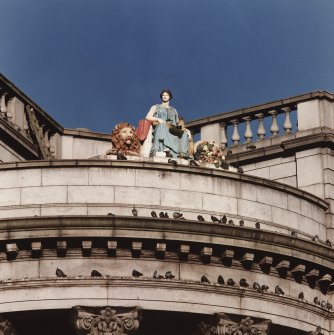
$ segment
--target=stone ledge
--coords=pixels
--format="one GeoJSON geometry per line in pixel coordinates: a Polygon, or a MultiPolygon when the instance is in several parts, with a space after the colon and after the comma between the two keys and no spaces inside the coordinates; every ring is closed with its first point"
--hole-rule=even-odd
{"type": "Polygon", "coordinates": [[[31,161],[11,163],[6,163],[0,164],[0,174],[2,170],[28,169],[37,168],[51,168],[60,167],[64,168],[73,167],[95,167],[122,168],[139,169],[173,171],[183,173],[211,176],[219,177],[262,186],[292,194],[311,202],[319,206],[324,209],[328,209],[328,203],[322,199],[315,196],[310,193],[298,189],[288,185],[258,177],[236,173],[234,172],[222,171],[200,167],[184,166],[172,166],[169,164],[156,163],[150,162],[126,161],[94,160],[54,160],[50,161],[31,161]]]}
{"type": "Polygon", "coordinates": [[[232,286],[215,284],[209,284],[186,280],[155,279],[146,277],[137,278],[129,277],[114,277],[107,276],[96,278],[79,276],[81,277],[52,278],[54,277],[20,279],[18,280],[4,280],[0,282],[0,293],[7,290],[20,289],[28,290],[35,289],[61,288],[84,287],[91,289],[91,287],[110,288],[114,287],[118,288],[122,287],[137,288],[147,288],[152,289],[156,288],[160,290],[166,289],[167,291],[173,290],[185,292],[198,292],[211,293],[224,296],[237,297],[240,299],[246,298],[257,299],[268,302],[280,304],[299,309],[330,319],[334,319],[334,310],[330,311],[314,304],[313,302],[303,301],[297,298],[291,297],[286,295],[284,296],[276,294],[272,291],[260,293],[253,289],[243,288],[236,286],[232,286]]]}
{"type": "Polygon", "coordinates": [[[106,141],[110,142],[110,146],[111,144],[111,134],[97,132],[87,129],[80,129],[64,128],[63,131],[62,135],[67,136],[71,136],[75,137],[82,138],[97,140],[106,141]]]}
{"type": "Polygon", "coordinates": [[[209,244],[215,246],[229,246],[238,247],[235,241],[243,241],[240,247],[277,254],[283,257],[293,257],[309,263],[311,259],[317,265],[324,266],[332,270],[334,259],[334,250],[323,244],[287,235],[245,227],[225,225],[219,225],[208,223],[200,223],[196,221],[179,221],[167,219],[156,219],[145,217],[128,217],[76,216],[64,216],[60,217],[44,217],[5,219],[0,219],[0,241],[11,241],[52,238],[67,238],[88,236],[92,238],[96,237],[103,238],[118,238],[171,241],[209,244]]]}

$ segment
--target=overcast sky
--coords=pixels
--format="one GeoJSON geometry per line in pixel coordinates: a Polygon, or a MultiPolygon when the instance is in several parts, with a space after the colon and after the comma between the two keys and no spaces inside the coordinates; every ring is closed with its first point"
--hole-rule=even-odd
{"type": "Polygon", "coordinates": [[[158,103],[160,90],[169,87],[174,95],[173,104],[180,114],[189,120],[317,90],[334,91],[334,0],[122,0],[0,0],[0,71],[63,126],[69,128],[85,127],[97,131],[109,133],[118,122],[127,121],[136,125],[139,119],[144,118],[151,105],[158,103]]]}

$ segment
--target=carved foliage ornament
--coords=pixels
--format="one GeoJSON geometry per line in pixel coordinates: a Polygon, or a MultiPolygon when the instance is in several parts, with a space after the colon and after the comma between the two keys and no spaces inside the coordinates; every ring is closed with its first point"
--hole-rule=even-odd
{"type": "Polygon", "coordinates": [[[307,333],[310,335],[323,335],[322,330],[323,329],[319,326],[317,326],[316,329],[316,331],[311,331],[307,333]]]}
{"type": "Polygon", "coordinates": [[[199,324],[198,330],[196,334],[201,335],[267,335],[268,333],[271,321],[267,320],[257,323],[253,322],[255,321],[249,317],[244,318],[238,323],[231,320],[228,316],[223,313],[217,313],[216,316],[216,321],[211,324],[207,324],[203,322],[199,324]]]}
{"type": "Polygon", "coordinates": [[[11,321],[5,320],[1,317],[0,320],[0,335],[17,335],[16,331],[15,331],[10,322],[11,321]]]}
{"type": "Polygon", "coordinates": [[[96,313],[87,312],[85,308],[79,307],[74,308],[76,312],[75,321],[75,326],[78,334],[101,335],[115,335],[134,334],[139,327],[140,317],[140,309],[138,308],[132,309],[131,311],[124,313],[117,313],[115,309],[108,306],[108,307],[97,309],[94,309],[100,312],[96,313]]]}

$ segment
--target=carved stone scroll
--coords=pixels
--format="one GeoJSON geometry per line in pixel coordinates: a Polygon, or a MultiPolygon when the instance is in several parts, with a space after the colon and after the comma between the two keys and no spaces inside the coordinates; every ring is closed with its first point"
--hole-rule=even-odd
{"type": "Polygon", "coordinates": [[[226,314],[222,313],[217,313],[214,321],[210,324],[203,322],[200,323],[197,330],[194,335],[266,335],[268,334],[271,322],[270,320],[265,320],[257,323],[249,317],[244,318],[240,322],[236,322],[230,319],[226,314]]]}
{"type": "Polygon", "coordinates": [[[115,308],[108,306],[100,308],[78,307],[75,307],[75,327],[78,335],[82,335],[86,334],[91,335],[117,335],[134,334],[139,327],[141,315],[141,308],[134,308],[124,313],[118,313],[115,308]]]}

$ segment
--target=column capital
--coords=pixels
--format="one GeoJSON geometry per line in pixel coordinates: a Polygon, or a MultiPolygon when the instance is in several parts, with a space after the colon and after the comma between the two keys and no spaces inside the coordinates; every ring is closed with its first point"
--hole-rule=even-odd
{"type": "Polygon", "coordinates": [[[215,316],[215,320],[210,324],[203,322],[200,323],[196,332],[195,335],[250,335],[266,335],[268,334],[271,322],[270,320],[266,320],[259,322],[255,323],[253,319],[249,317],[244,318],[239,322],[233,321],[230,317],[223,313],[216,313],[215,316]]]}
{"type": "Polygon", "coordinates": [[[75,313],[74,320],[76,331],[78,335],[119,335],[134,334],[139,327],[141,316],[141,310],[139,307],[129,308],[123,308],[107,306],[103,307],[90,307],[78,306],[74,308],[75,313]]]}
{"type": "Polygon", "coordinates": [[[6,319],[4,319],[1,315],[0,318],[0,334],[11,335],[17,335],[17,333],[13,327],[11,323],[11,322],[6,319]]]}

